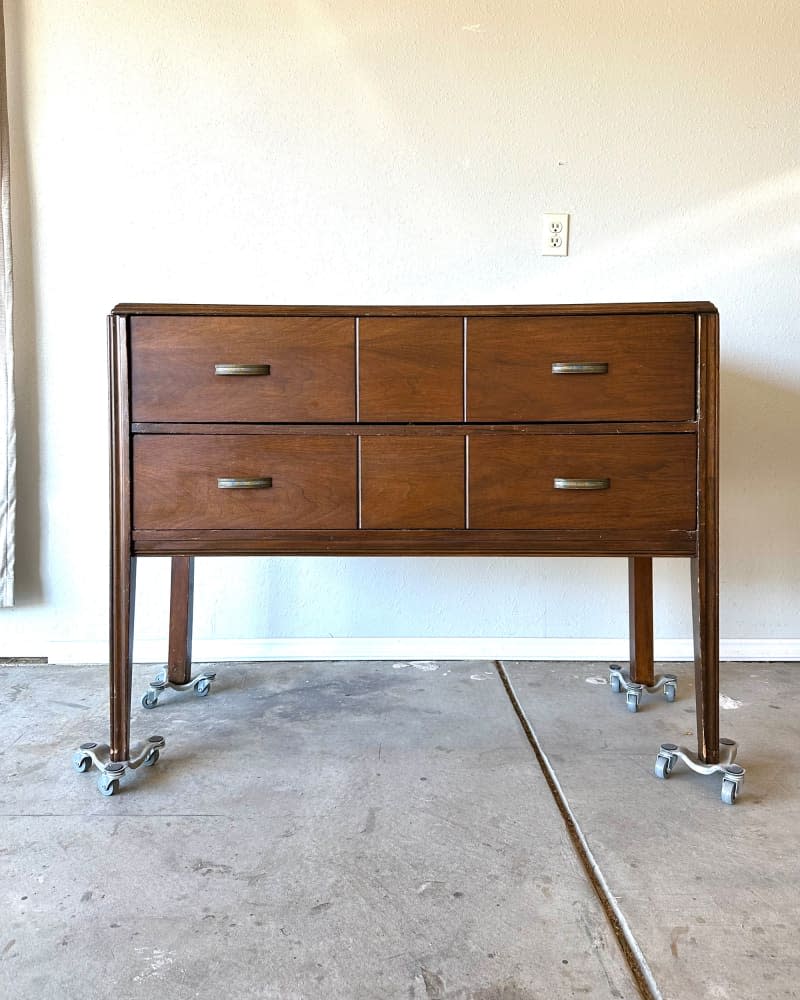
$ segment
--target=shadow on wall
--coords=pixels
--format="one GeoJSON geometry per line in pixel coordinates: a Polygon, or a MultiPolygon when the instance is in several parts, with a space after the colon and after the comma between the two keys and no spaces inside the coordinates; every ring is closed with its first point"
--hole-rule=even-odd
{"type": "Polygon", "coordinates": [[[37,321],[35,275],[33,264],[33,237],[35,222],[29,184],[31,168],[27,123],[25,116],[27,90],[23,60],[13,58],[11,54],[25,51],[21,16],[6,14],[6,40],[9,63],[8,83],[9,89],[13,265],[14,269],[14,334],[17,443],[17,489],[15,599],[16,607],[40,604],[43,596],[41,573],[41,540],[43,529],[41,513],[40,422],[38,359],[36,345],[37,321]]]}
{"type": "Polygon", "coordinates": [[[722,584],[721,607],[723,635],[753,634],[754,623],[762,623],[766,637],[795,637],[800,635],[800,548],[800,460],[798,456],[797,429],[800,425],[800,379],[796,384],[757,378],[741,370],[723,368],[721,375],[721,444],[720,551],[722,584]],[[743,630],[740,620],[751,624],[743,630]]]}

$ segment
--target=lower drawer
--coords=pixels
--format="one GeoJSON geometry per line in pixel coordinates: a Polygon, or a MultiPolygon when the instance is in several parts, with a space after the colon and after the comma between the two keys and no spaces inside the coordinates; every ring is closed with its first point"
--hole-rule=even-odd
{"type": "Polygon", "coordinates": [[[361,527],[367,529],[465,529],[465,456],[464,437],[460,435],[434,436],[421,435],[391,436],[365,436],[361,438],[361,527]]]}
{"type": "Polygon", "coordinates": [[[694,434],[622,435],[574,435],[480,434],[469,435],[469,527],[479,529],[607,529],[611,528],[693,530],[696,526],[696,438],[694,434]]]}
{"type": "Polygon", "coordinates": [[[200,435],[135,435],[133,442],[133,529],[256,529],[279,528],[351,529],[357,526],[356,477],[356,441],[352,436],[200,435]]]}

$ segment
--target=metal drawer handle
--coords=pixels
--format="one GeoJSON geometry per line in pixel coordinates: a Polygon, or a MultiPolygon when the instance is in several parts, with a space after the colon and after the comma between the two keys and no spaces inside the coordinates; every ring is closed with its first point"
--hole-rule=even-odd
{"type": "Polygon", "coordinates": [[[215,375],[222,376],[266,376],[271,374],[271,366],[268,364],[215,364],[215,375]]]}
{"type": "Polygon", "coordinates": [[[553,362],[551,368],[552,374],[608,374],[608,363],[594,362],[553,362]]]}
{"type": "Polygon", "coordinates": [[[609,489],[611,484],[609,478],[588,479],[580,478],[555,478],[553,482],[554,488],[560,490],[602,490],[609,489]]]}
{"type": "Polygon", "coordinates": [[[219,489],[264,489],[271,488],[273,484],[272,477],[264,477],[260,478],[217,478],[217,485],[219,489]]]}

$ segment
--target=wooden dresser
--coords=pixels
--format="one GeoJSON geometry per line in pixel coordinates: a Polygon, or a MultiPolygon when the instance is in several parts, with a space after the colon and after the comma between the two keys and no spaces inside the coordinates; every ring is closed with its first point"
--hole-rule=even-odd
{"type": "Polygon", "coordinates": [[[691,560],[696,649],[698,758],[708,765],[719,761],[718,711],[717,480],[718,315],[710,302],[658,304],[476,307],[296,307],[119,305],[109,317],[112,441],[111,734],[108,758],[119,774],[140,762],[130,751],[131,649],[135,562],[140,555],[173,556],[169,680],[179,683],[190,680],[192,558],[198,555],[264,554],[413,555],[618,555],[630,559],[631,679],[652,684],[652,556],[685,556],[691,560]]]}

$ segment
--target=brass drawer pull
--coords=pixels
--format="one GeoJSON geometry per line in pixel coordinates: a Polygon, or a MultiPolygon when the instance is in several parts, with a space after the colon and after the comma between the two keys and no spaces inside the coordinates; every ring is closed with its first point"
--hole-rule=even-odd
{"type": "Polygon", "coordinates": [[[215,364],[215,375],[222,376],[265,376],[270,375],[271,369],[269,364],[215,364]]]}
{"type": "Polygon", "coordinates": [[[265,477],[261,478],[217,478],[217,485],[219,489],[264,489],[271,488],[273,484],[272,477],[265,477]]]}
{"type": "Polygon", "coordinates": [[[580,478],[555,478],[553,482],[554,488],[560,490],[602,490],[609,489],[611,484],[609,478],[588,479],[580,478]]]}
{"type": "Polygon", "coordinates": [[[608,374],[608,363],[594,362],[553,362],[551,368],[552,374],[608,374]]]}

